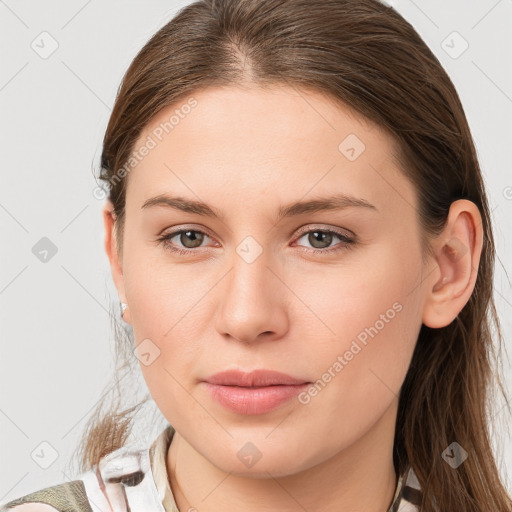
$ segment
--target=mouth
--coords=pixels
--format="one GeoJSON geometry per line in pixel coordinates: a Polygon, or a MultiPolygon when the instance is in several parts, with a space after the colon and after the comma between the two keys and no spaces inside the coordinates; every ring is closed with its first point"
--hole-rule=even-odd
{"type": "Polygon", "coordinates": [[[225,408],[238,414],[254,415],[267,413],[283,405],[309,386],[311,382],[279,372],[268,370],[257,370],[247,373],[236,370],[228,370],[208,377],[203,383],[209,393],[210,397],[225,408]]]}

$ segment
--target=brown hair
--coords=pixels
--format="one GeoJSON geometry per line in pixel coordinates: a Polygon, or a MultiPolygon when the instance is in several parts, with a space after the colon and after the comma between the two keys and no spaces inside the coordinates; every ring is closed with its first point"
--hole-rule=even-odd
{"type": "MultiPolygon", "coordinates": [[[[491,444],[489,425],[495,407],[496,388],[507,398],[501,379],[491,371],[500,367],[502,337],[493,298],[493,280],[495,251],[489,208],[475,148],[460,99],[446,71],[412,26],[390,7],[373,0],[198,0],[181,10],[152,37],[133,60],[122,81],[103,141],[100,179],[107,183],[116,218],[116,239],[121,253],[125,206],[126,174],[117,172],[125,165],[143,128],[164,107],[184,101],[199,89],[222,85],[285,85],[316,90],[352,109],[392,134],[397,144],[401,171],[414,183],[419,199],[419,219],[426,240],[439,234],[445,223],[451,202],[462,197],[475,203],[481,212],[484,235],[483,248],[474,292],[456,319],[444,328],[432,329],[422,325],[412,360],[401,390],[393,451],[396,472],[400,473],[411,464],[423,491],[422,511],[512,511],[512,502],[500,479],[491,444]],[[454,440],[470,454],[466,461],[454,471],[440,455],[454,440]],[[494,348],[492,326],[496,327],[494,348]]],[[[124,444],[131,429],[134,407],[117,411],[118,405],[100,414],[100,407],[90,420],[80,448],[83,471],[97,464],[100,458],[124,444]]],[[[119,354],[125,352],[125,369],[133,349],[128,337],[117,336],[119,354]]]]}

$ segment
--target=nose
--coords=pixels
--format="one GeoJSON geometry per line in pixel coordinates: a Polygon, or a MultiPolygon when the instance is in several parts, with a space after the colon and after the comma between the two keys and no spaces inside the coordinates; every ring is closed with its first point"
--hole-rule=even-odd
{"type": "Polygon", "coordinates": [[[279,265],[275,264],[264,250],[255,256],[255,248],[248,244],[249,249],[245,252],[242,243],[232,257],[232,266],[218,288],[218,297],[219,305],[215,324],[218,332],[225,337],[229,337],[241,342],[248,343],[263,339],[272,340],[282,337],[288,329],[288,317],[286,305],[289,301],[289,292],[279,277],[279,265]]]}

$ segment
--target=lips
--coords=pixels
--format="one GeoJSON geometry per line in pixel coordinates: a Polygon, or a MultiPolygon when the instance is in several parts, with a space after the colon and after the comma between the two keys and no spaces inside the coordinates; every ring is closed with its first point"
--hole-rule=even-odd
{"type": "Polygon", "coordinates": [[[217,402],[227,409],[238,414],[253,415],[267,413],[289,402],[308,386],[310,382],[279,372],[271,370],[259,369],[248,373],[237,370],[229,370],[217,373],[209,377],[202,383],[211,397],[217,402]]]}
{"type": "Polygon", "coordinates": [[[299,385],[308,383],[306,380],[293,377],[284,373],[272,370],[259,369],[248,373],[237,370],[228,370],[217,373],[206,378],[205,381],[211,384],[228,386],[251,387],[261,387],[283,385],[299,385]]]}

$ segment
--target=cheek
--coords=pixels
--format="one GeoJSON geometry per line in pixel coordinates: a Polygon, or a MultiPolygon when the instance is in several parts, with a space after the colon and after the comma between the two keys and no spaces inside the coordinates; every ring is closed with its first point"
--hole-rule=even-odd
{"type": "MultiPolygon", "coordinates": [[[[346,407],[360,407],[362,403],[378,408],[392,400],[398,393],[409,367],[421,324],[421,319],[420,254],[399,254],[390,246],[381,251],[378,258],[373,254],[370,261],[358,260],[357,265],[337,269],[319,280],[312,278],[303,280],[299,295],[308,298],[308,305],[317,317],[307,324],[315,327],[317,343],[309,349],[316,376],[321,380],[318,389],[324,386],[332,389],[330,400],[346,407]],[[317,282],[325,283],[320,289],[317,282]]],[[[304,328],[305,322],[297,316],[296,323],[304,328]]],[[[312,330],[305,338],[316,339],[312,330]]]]}
{"type": "Polygon", "coordinates": [[[303,411],[304,418],[315,417],[326,438],[341,439],[348,444],[367,431],[398,401],[399,392],[408,370],[421,324],[418,313],[417,295],[408,294],[407,277],[398,270],[392,273],[389,267],[385,280],[378,272],[365,274],[365,280],[345,280],[345,292],[340,293],[340,288],[333,285],[326,292],[330,299],[322,302],[324,310],[318,309],[318,316],[328,320],[329,326],[336,334],[313,346],[307,347],[311,371],[317,379],[301,403],[305,404],[303,411]]]}
{"type": "Polygon", "coordinates": [[[183,313],[179,314],[184,309],[183,298],[188,298],[192,283],[185,278],[179,266],[170,264],[165,258],[164,249],[143,240],[132,240],[127,237],[126,244],[127,249],[124,264],[124,285],[130,309],[130,313],[134,329],[147,336],[151,334],[161,336],[166,333],[183,313]]]}
{"type": "Polygon", "coordinates": [[[126,252],[124,272],[124,281],[139,363],[144,380],[153,399],[164,415],[171,421],[172,411],[183,410],[183,405],[190,401],[190,397],[183,387],[188,387],[188,381],[203,348],[198,344],[204,338],[203,331],[206,317],[202,308],[208,287],[209,280],[200,280],[192,266],[187,268],[169,264],[161,254],[157,258],[153,255],[161,249],[141,251],[139,245],[126,252]]]}

